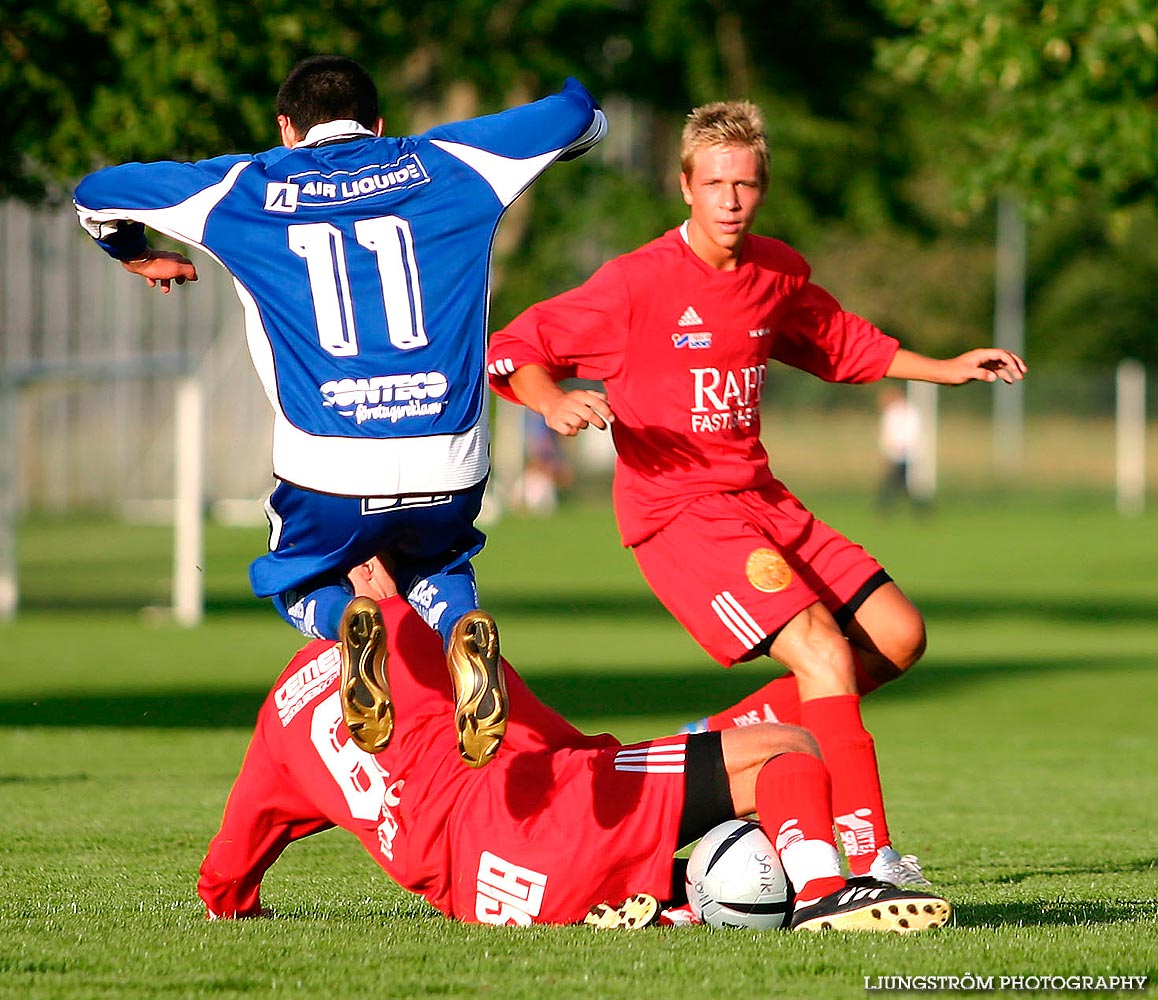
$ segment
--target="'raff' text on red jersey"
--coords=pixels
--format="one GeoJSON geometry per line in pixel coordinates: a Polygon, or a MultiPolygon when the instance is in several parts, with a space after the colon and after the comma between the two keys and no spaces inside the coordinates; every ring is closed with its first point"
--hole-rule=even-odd
{"type": "Polygon", "coordinates": [[[771,238],[748,235],[739,265],[729,272],[711,268],[692,251],[681,229],[674,229],[638,249],[606,263],[583,285],[531,307],[492,337],[487,359],[491,386],[499,394],[514,401],[507,377],[524,364],[542,365],[556,381],[570,377],[603,381],[615,418],[612,428],[618,456],[613,490],[622,542],[629,547],[649,537],[698,496],[762,487],[773,479],[760,437],[760,405],[770,358],[833,382],[862,383],[883,378],[899,344],[861,317],[844,311],[830,294],[811,282],[808,262],[787,244],[771,238]]]}

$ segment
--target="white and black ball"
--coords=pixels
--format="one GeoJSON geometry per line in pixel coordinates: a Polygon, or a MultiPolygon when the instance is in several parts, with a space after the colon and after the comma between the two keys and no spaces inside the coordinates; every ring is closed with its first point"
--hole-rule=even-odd
{"type": "Polygon", "coordinates": [[[789,920],[792,904],[792,889],[772,845],[759,824],[748,820],[730,820],[711,829],[695,846],[689,857],[686,878],[688,899],[695,914],[703,923],[717,927],[732,927],[764,930],[783,928],[789,920]]]}

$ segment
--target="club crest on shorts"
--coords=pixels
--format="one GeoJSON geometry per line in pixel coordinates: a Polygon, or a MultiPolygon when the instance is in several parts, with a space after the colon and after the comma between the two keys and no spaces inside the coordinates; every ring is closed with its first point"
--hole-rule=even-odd
{"type": "Polygon", "coordinates": [[[746,575],[749,582],[755,589],[767,593],[775,593],[786,589],[793,581],[793,572],[783,557],[775,549],[761,547],[753,550],[748,556],[746,564],[746,575]]]}

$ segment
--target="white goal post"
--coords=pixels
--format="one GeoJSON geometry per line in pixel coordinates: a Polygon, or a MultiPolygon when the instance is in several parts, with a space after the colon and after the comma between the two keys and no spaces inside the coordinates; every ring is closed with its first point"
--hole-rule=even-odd
{"type": "Polygon", "coordinates": [[[0,620],[7,621],[14,617],[18,606],[18,585],[16,535],[16,524],[19,502],[17,471],[17,400],[16,389],[8,385],[0,373],[0,620]]]}
{"type": "Polygon", "coordinates": [[[179,381],[175,395],[175,412],[174,459],[175,473],[173,594],[173,615],[178,624],[189,628],[202,622],[204,611],[204,435],[204,394],[201,379],[197,376],[186,376],[179,381]]]}
{"type": "Polygon", "coordinates": [[[188,374],[191,365],[185,356],[158,355],[106,363],[40,364],[0,370],[0,621],[13,620],[19,607],[18,523],[20,505],[19,458],[19,405],[21,392],[27,387],[48,382],[78,381],[86,383],[165,377],[174,378],[174,469],[172,611],[175,622],[186,627],[200,624],[204,611],[203,567],[204,563],[204,393],[200,376],[188,374]]]}
{"type": "Polygon", "coordinates": [[[1146,484],[1146,373],[1142,364],[1134,360],[1124,360],[1119,364],[1116,374],[1116,466],[1117,508],[1122,515],[1138,516],[1144,511],[1146,484]]]}

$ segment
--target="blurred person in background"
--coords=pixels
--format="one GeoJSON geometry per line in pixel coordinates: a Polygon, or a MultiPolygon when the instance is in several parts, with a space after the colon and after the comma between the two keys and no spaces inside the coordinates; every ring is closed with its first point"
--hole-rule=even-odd
{"type": "Polygon", "coordinates": [[[789,670],[742,702],[693,725],[718,731],[765,720],[800,724],[816,737],[833,781],[834,819],[854,876],[870,875],[898,884],[928,884],[918,860],[892,847],[873,742],[862,721],[860,696],[901,675],[924,653],[924,619],[874,558],[811,513],[772,473],[760,436],[760,407],[768,360],[774,359],[832,382],[867,383],[887,377],[956,385],[973,381],[1019,381],[1026,371],[1023,359],[1005,350],[983,347],[943,361],[901,348],[897,340],[848,311],[811,279],[808,262],[784,242],[749,233],[768,188],[768,151],[761,112],[748,102],[718,102],[691,112],[682,134],[680,188],[691,215],[683,225],[604,265],[582,286],[533,306],[492,336],[487,357],[491,386],[499,395],[540,412],[554,431],[569,437],[588,427],[610,428],[618,451],[613,493],[620,534],[656,595],[708,653],[726,667],[767,654],[789,670]],[[561,388],[568,377],[602,381],[606,390],[561,388]]]}
{"type": "Polygon", "coordinates": [[[557,509],[560,489],[566,488],[570,480],[570,471],[560,444],[560,438],[548,426],[540,414],[528,409],[524,411],[524,465],[516,486],[516,494],[523,511],[538,516],[549,516],[557,509]]]}
{"type": "Polygon", "coordinates": [[[918,511],[926,509],[926,501],[912,490],[910,479],[914,465],[919,459],[922,431],[920,413],[902,389],[889,385],[881,390],[878,397],[879,412],[878,445],[883,462],[883,468],[877,498],[878,510],[886,514],[892,513],[902,499],[918,511]]]}

